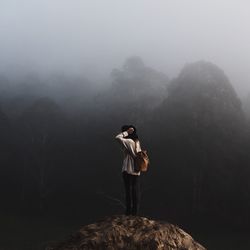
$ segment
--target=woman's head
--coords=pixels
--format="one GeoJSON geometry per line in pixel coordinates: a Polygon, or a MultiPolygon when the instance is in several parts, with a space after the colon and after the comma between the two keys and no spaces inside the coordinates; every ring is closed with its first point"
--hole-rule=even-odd
{"type": "Polygon", "coordinates": [[[133,133],[129,134],[126,138],[131,138],[129,139],[137,140],[139,139],[137,134],[137,130],[135,126],[131,125],[124,125],[121,127],[121,131],[123,132],[126,131],[130,128],[133,128],[134,129],[133,133]]]}

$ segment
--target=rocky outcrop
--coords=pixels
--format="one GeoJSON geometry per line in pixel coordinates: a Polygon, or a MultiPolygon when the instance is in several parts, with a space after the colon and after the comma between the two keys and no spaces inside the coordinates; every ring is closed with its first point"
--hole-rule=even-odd
{"type": "Polygon", "coordinates": [[[70,239],[68,240],[49,247],[46,250],[102,250],[106,249],[111,250],[135,250],[137,249],[148,250],[205,250],[205,248],[198,243],[188,234],[178,227],[171,224],[152,220],[142,217],[126,216],[122,215],[118,216],[108,217],[99,222],[82,227],[79,231],[72,235],[70,239]]]}

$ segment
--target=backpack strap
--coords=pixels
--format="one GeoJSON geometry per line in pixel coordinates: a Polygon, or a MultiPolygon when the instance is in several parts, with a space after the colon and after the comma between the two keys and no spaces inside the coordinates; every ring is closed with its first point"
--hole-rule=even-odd
{"type": "MultiPolygon", "coordinates": [[[[137,145],[136,141],[134,141],[135,145],[134,149],[135,153],[136,156],[137,153],[137,145]]],[[[128,153],[132,156],[132,158],[136,159],[135,158],[132,153],[130,153],[127,149],[128,153]]]]}

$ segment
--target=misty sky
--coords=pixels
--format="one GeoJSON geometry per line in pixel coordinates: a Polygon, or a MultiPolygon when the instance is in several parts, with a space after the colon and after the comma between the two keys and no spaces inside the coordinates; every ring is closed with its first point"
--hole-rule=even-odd
{"type": "Polygon", "coordinates": [[[0,0],[0,72],[8,72],[8,74],[16,74],[22,72],[30,72],[49,73],[53,71],[62,71],[72,74],[83,74],[90,78],[101,80],[106,78],[114,67],[120,67],[126,58],[132,55],[137,55],[142,57],[146,64],[165,73],[170,77],[176,76],[185,63],[201,60],[205,60],[213,62],[222,68],[229,77],[239,93],[243,95],[250,90],[250,34],[249,30],[250,18],[250,2],[246,0],[0,0]]]}

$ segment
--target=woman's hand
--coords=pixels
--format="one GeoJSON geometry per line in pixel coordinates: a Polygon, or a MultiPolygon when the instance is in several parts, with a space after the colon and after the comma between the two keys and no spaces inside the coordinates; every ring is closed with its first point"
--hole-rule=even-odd
{"type": "Polygon", "coordinates": [[[132,134],[134,132],[134,128],[131,127],[127,130],[128,134],[132,134]]]}

